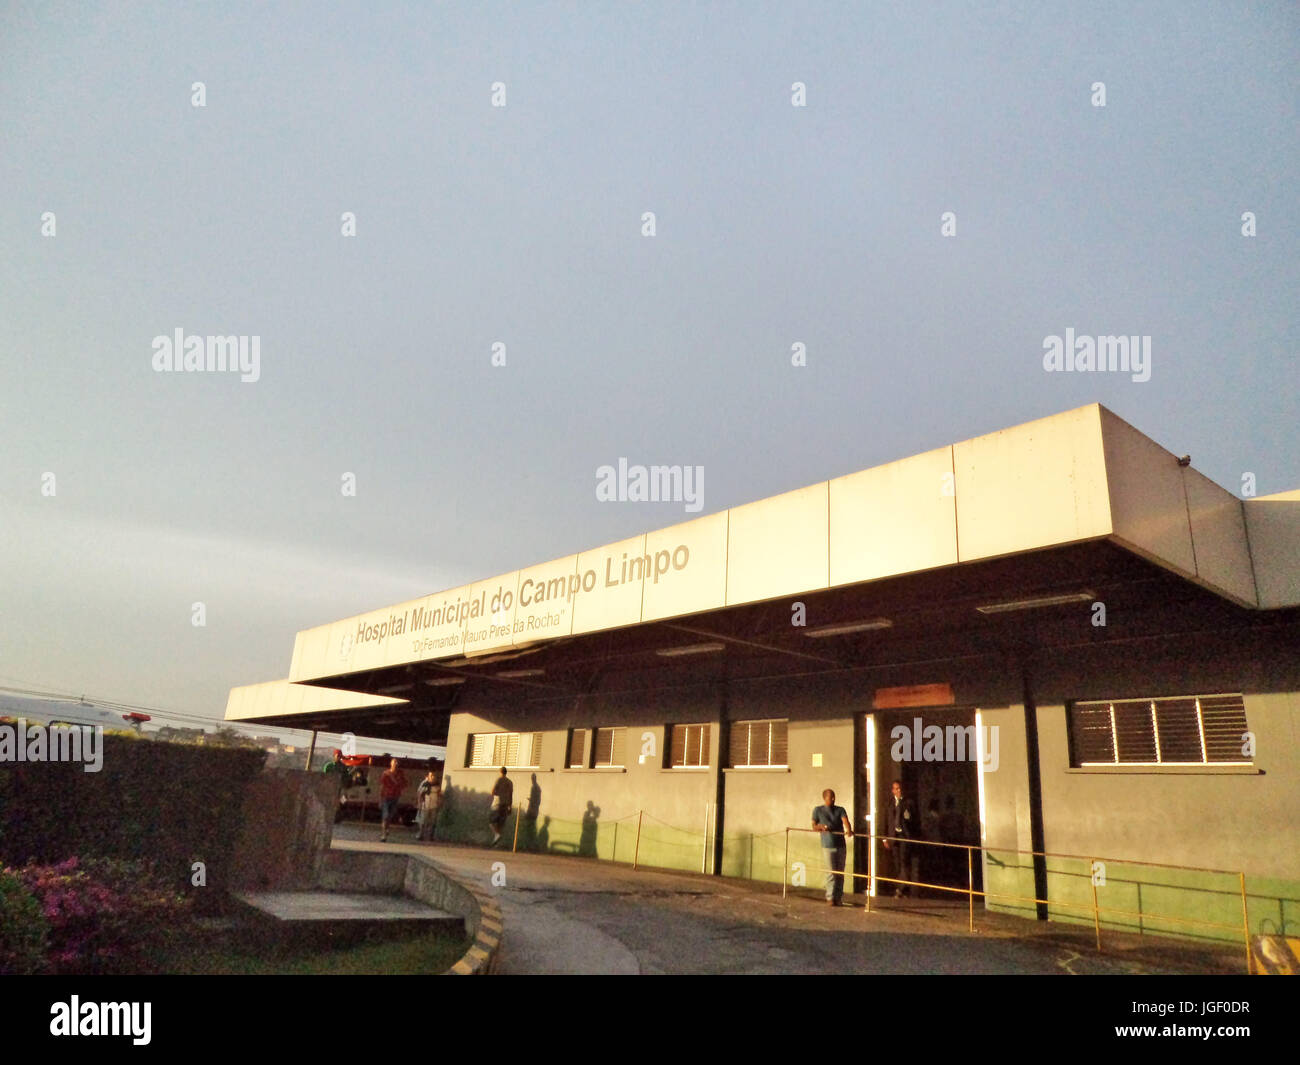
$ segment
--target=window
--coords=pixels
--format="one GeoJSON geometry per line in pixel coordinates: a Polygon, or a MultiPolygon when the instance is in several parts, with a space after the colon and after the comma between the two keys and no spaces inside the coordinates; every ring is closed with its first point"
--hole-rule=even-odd
{"type": "Polygon", "coordinates": [[[568,768],[582,768],[587,766],[588,737],[590,729],[572,729],[570,733],[568,753],[566,764],[568,768]]]}
{"type": "Polygon", "coordinates": [[[730,763],[733,768],[787,767],[787,720],[737,722],[732,725],[730,737],[730,763]]]}
{"type": "Polygon", "coordinates": [[[499,733],[473,734],[469,737],[467,766],[476,767],[539,768],[543,733],[530,733],[499,733]]]}
{"type": "Polygon", "coordinates": [[[670,756],[670,767],[678,768],[706,767],[709,763],[709,734],[710,726],[706,724],[672,725],[670,756]]]}
{"type": "Polygon", "coordinates": [[[594,758],[594,766],[600,768],[622,768],[624,764],[624,737],[625,729],[621,727],[595,729],[594,758]]]}
{"type": "Polygon", "coordinates": [[[1216,695],[1106,701],[1075,702],[1069,706],[1071,765],[1075,767],[1102,765],[1162,765],[1251,764],[1252,758],[1243,753],[1247,724],[1242,694],[1220,694],[1216,695]]]}

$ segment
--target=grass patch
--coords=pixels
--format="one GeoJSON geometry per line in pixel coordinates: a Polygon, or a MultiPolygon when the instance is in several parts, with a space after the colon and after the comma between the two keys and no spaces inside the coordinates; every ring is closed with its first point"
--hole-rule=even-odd
{"type": "Polygon", "coordinates": [[[153,973],[172,975],[421,975],[440,974],[452,966],[469,947],[467,939],[436,933],[426,933],[415,937],[384,942],[369,942],[346,947],[318,949],[275,947],[251,944],[243,948],[234,947],[228,942],[197,942],[157,955],[150,967],[153,973]]]}

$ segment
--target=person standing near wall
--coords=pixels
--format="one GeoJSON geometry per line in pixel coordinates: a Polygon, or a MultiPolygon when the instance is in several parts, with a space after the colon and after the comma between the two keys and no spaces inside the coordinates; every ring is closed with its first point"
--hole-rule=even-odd
{"type": "MultiPolygon", "coordinates": [[[[919,825],[913,802],[904,795],[900,779],[892,782],[892,798],[887,802],[886,821],[887,834],[883,842],[885,849],[893,853],[895,860],[894,877],[899,880],[919,881],[916,848],[908,841],[917,837],[919,825]]],[[[895,887],[895,898],[911,894],[911,886],[899,883],[895,887]]]]}
{"type": "Polygon", "coordinates": [[[323,770],[324,774],[335,774],[341,778],[341,787],[346,788],[351,784],[351,769],[345,764],[342,749],[333,749],[331,760],[324,765],[323,770]]]}
{"type": "Polygon", "coordinates": [[[430,769],[425,778],[418,787],[418,809],[417,820],[419,824],[418,840],[425,841],[432,839],[441,795],[441,789],[435,771],[430,769]]]}
{"type": "Polygon", "coordinates": [[[500,767],[500,776],[493,786],[489,820],[489,825],[493,836],[491,845],[495,846],[500,840],[503,825],[512,807],[513,789],[513,783],[508,777],[506,767],[500,767]]]}
{"type": "Polygon", "coordinates": [[[380,781],[381,803],[381,842],[387,840],[389,822],[395,814],[400,797],[407,785],[407,779],[399,767],[399,762],[395,757],[390,764],[390,768],[383,773],[380,781]]]}
{"type": "Polygon", "coordinates": [[[843,892],[847,850],[846,840],[854,835],[846,809],[835,805],[835,792],[827,788],[823,793],[824,804],[813,809],[812,827],[820,833],[824,861],[827,869],[826,882],[826,898],[828,905],[841,906],[843,892]]]}

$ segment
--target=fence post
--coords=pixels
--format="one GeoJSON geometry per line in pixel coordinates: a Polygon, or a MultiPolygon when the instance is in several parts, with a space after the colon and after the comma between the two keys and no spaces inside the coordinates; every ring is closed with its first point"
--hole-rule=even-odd
{"type": "Polygon", "coordinates": [[[1253,971],[1253,959],[1250,940],[1250,934],[1248,917],[1246,884],[1244,870],[1238,873],[1243,913],[1243,930],[1246,952],[1247,975],[1251,975],[1253,971]]]}
{"type": "Polygon", "coordinates": [[[969,904],[968,911],[968,931],[973,933],[974,929],[974,903],[973,880],[973,847],[967,845],[968,883],[968,900],[969,904]]]}
{"type": "Polygon", "coordinates": [[[512,846],[512,853],[517,852],[517,845],[522,809],[517,807],[516,810],[516,819],[514,833],[514,838],[512,846]]]}
{"type": "Polygon", "coordinates": [[[638,810],[638,817],[637,832],[634,850],[634,857],[633,868],[635,872],[638,868],[639,856],[639,844],[641,832],[643,810],[638,810]]]}
{"type": "Polygon", "coordinates": [[[701,873],[707,874],[709,831],[711,804],[706,801],[705,806],[705,821],[703,839],[701,873]]]}
{"type": "Polygon", "coordinates": [[[784,900],[787,896],[787,888],[789,876],[789,848],[790,830],[788,825],[785,830],[784,858],[783,865],[783,874],[782,897],[784,900]]]}
{"type": "Polygon", "coordinates": [[[1097,862],[1089,857],[1089,876],[1091,887],[1092,903],[1097,950],[1102,951],[1101,934],[1100,930],[1095,867],[1097,862]]]}
{"type": "Polygon", "coordinates": [[[875,880],[874,859],[875,855],[874,844],[874,828],[867,836],[867,888],[866,893],[864,915],[872,912],[872,897],[875,880]]]}

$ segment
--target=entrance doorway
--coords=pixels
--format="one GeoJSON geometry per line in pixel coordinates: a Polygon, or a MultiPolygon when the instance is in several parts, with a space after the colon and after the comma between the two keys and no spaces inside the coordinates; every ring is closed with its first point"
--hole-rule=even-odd
{"type": "MultiPolygon", "coordinates": [[[[942,707],[876,711],[864,715],[860,730],[858,805],[856,823],[877,836],[887,836],[893,781],[900,781],[904,797],[910,799],[918,825],[912,838],[952,844],[978,845],[980,841],[979,762],[975,708],[942,707]]],[[[875,875],[965,888],[967,884],[967,852],[954,847],[911,846],[906,868],[900,867],[898,847],[888,851],[876,840],[869,864],[875,875]]],[[[972,865],[975,889],[982,887],[982,861],[977,850],[972,865]]],[[[871,893],[893,894],[897,885],[871,880],[871,893]]],[[[867,844],[863,839],[857,858],[867,869],[867,844]]],[[[962,896],[950,892],[932,891],[932,895],[962,901],[962,896]]],[[[913,894],[924,893],[923,889],[912,889],[913,894]]]]}

